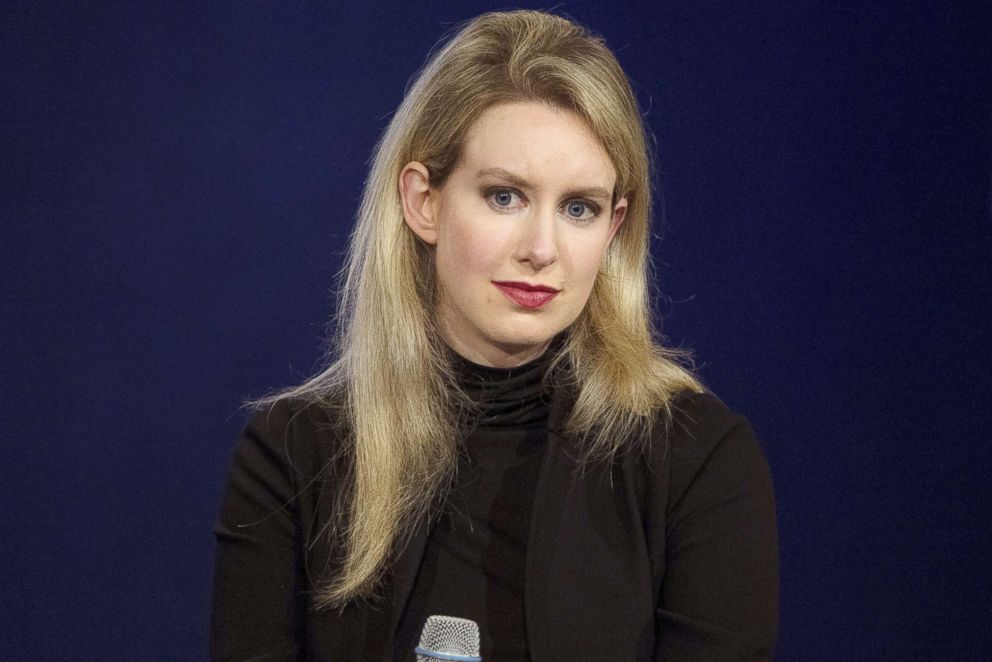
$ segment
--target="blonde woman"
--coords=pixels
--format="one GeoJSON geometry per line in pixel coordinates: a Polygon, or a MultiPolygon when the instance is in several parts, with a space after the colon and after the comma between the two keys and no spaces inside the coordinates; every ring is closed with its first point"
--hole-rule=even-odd
{"type": "Polygon", "coordinates": [[[238,444],[218,525],[212,647],[215,659],[410,660],[426,616],[443,613],[479,622],[484,660],[769,660],[777,621],[777,554],[773,499],[768,468],[745,420],[725,409],[654,337],[648,295],[650,168],[641,118],[627,78],[602,41],[568,20],[538,11],[484,14],[465,25],[419,74],[378,146],[351,242],[337,319],[338,330],[327,369],[300,386],[266,399],[238,444]]]}

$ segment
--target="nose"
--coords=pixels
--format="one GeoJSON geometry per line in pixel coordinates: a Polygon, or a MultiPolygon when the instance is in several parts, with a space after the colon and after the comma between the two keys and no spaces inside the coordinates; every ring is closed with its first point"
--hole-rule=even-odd
{"type": "Polygon", "coordinates": [[[529,265],[534,271],[538,271],[554,263],[558,258],[558,244],[556,214],[556,209],[538,211],[528,216],[524,221],[517,247],[514,257],[521,263],[529,265]]]}

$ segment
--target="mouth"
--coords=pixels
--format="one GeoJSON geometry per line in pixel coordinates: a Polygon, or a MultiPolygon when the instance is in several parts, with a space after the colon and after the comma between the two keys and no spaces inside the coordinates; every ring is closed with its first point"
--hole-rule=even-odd
{"type": "Polygon", "coordinates": [[[560,293],[559,289],[544,285],[510,281],[492,281],[493,285],[503,293],[512,302],[521,307],[531,309],[537,309],[544,306],[560,293]]]}

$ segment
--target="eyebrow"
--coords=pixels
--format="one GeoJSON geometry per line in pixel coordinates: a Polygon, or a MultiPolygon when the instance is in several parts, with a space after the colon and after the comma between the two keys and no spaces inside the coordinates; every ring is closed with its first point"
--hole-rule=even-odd
{"type": "MultiPolygon", "coordinates": [[[[494,168],[486,168],[478,171],[477,178],[494,177],[501,179],[515,186],[522,188],[529,188],[529,183],[521,177],[503,168],[496,167],[494,168]]],[[[601,187],[586,187],[568,191],[568,197],[579,197],[598,198],[612,200],[612,193],[606,189],[601,187]]]]}

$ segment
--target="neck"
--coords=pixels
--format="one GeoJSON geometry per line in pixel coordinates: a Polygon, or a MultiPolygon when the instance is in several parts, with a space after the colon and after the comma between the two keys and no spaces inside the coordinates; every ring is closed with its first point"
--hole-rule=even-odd
{"type": "Polygon", "coordinates": [[[547,350],[551,341],[535,346],[487,346],[483,348],[469,347],[448,336],[445,341],[453,351],[467,361],[483,366],[498,368],[511,368],[523,365],[531,362],[542,356],[547,350]]]}

